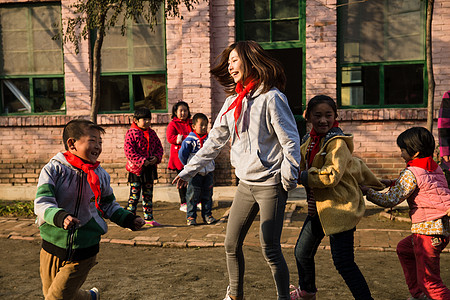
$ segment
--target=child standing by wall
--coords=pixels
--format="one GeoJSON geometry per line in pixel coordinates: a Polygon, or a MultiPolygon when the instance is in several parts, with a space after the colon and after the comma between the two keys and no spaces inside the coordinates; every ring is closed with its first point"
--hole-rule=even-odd
{"type": "MultiPolygon", "coordinates": [[[[188,103],[181,101],[172,106],[172,121],[168,125],[166,132],[167,140],[171,145],[168,167],[169,170],[174,170],[179,174],[183,168],[183,164],[180,162],[178,153],[181,146],[182,141],[187,137],[192,130],[191,114],[189,108],[188,103]]],[[[186,194],[187,190],[186,187],[183,187],[178,190],[180,198],[180,211],[187,212],[186,199],[186,194]]]]}
{"type": "Polygon", "coordinates": [[[163,151],[162,145],[155,131],[150,128],[151,120],[151,112],[147,107],[142,107],[135,110],[131,128],[127,131],[125,139],[124,148],[127,159],[126,169],[129,171],[128,181],[130,184],[130,194],[127,207],[127,210],[135,214],[142,189],[142,204],[144,212],[144,217],[146,225],[151,226],[162,226],[154,220],[153,213],[153,188],[154,180],[157,179],[157,164],[161,162],[163,151]]]}
{"type": "MultiPolygon", "coordinates": [[[[201,213],[203,220],[208,224],[212,224],[216,222],[216,220],[212,215],[213,174],[214,168],[215,168],[214,161],[212,161],[197,173],[189,182],[187,188],[187,193],[186,197],[187,203],[187,225],[196,225],[197,209],[197,204],[202,203],[201,213]]],[[[207,132],[208,122],[208,118],[202,113],[198,113],[193,116],[193,130],[183,142],[179,151],[179,159],[184,165],[188,163],[191,158],[201,149],[208,136],[207,132]]]]}
{"type": "Polygon", "coordinates": [[[205,143],[174,180],[178,187],[186,186],[187,182],[216,157],[224,145],[231,139],[231,162],[239,179],[239,185],[230,210],[226,233],[225,246],[229,279],[229,286],[225,299],[243,299],[244,258],[242,248],[245,237],[259,210],[260,213],[260,238],[264,256],[271,269],[277,289],[278,299],[289,299],[289,272],[281,250],[280,240],[288,191],[296,187],[300,157],[299,138],[295,121],[285,96],[280,90],[284,89],[286,78],[281,65],[264,51],[260,45],[252,41],[241,41],[231,45],[221,53],[219,64],[211,72],[224,87],[229,96],[226,100],[205,143]]]}
{"type": "Polygon", "coordinates": [[[116,201],[110,183],[110,176],[99,164],[97,160],[102,151],[101,135],[105,132],[103,128],[89,121],[79,119],[71,121],[64,127],[63,140],[66,152],[57,154],[45,165],[40,174],[34,207],[42,240],[42,247],[40,255],[40,272],[43,292],[45,299],[98,299],[99,295],[98,291],[95,287],[89,291],[80,289],[90,270],[96,263],[96,256],[98,252],[101,235],[107,232],[107,225],[102,217],[107,218],[121,226],[135,230],[141,228],[145,222],[140,218],[123,209],[116,201]]]}
{"type": "Polygon", "coordinates": [[[365,211],[363,196],[357,183],[363,179],[381,189],[385,186],[365,167],[366,174],[362,175],[361,168],[365,166],[360,160],[352,157],[353,147],[353,137],[342,132],[336,120],[337,116],[337,108],[333,99],[323,94],[312,98],[307,105],[306,114],[306,119],[312,123],[312,131],[302,139],[299,183],[305,186],[307,192],[308,214],[301,231],[295,249],[295,256],[298,270],[299,282],[299,287],[291,292],[291,299],[316,299],[315,268],[314,257],[321,241],[325,235],[329,236],[332,256],[336,268],[348,286],[355,299],[372,299],[370,291],[365,279],[354,260],[354,232],[365,211]]]}
{"type": "Polygon", "coordinates": [[[411,230],[412,234],[399,242],[397,246],[397,254],[402,266],[408,288],[412,296],[409,300],[424,299],[446,300],[450,299],[450,291],[444,284],[440,276],[440,254],[449,242],[450,229],[449,225],[450,205],[450,192],[444,175],[440,167],[434,161],[432,157],[435,149],[435,143],[433,135],[426,129],[422,127],[413,127],[400,134],[397,139],[397,144],[401,151],[401,157],[405,160],[407,167],[401,171],[399,178],[395,181],[387,193],[379,193],[365,186],[361,186],[362,191],[366,194],[367,200],[384,207],[393,207],[407,199],[409,207],[412,224],[411,230]]]}

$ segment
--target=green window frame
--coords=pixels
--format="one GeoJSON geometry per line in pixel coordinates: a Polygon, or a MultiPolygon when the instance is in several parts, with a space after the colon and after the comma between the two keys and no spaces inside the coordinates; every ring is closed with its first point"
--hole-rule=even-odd
{"type": "Polygon", "coordinates": [[[137,23],[127,19],[125,35],[121,35],[119,26],[112,28],[106,34],[102,50],[101,94],[99,114],[122,113],[132,113],[136,107],[144,105],[150,108],[153,112],[160,113],[167,112],[168,103],[167,98],[167,83],[166,40],[164,10],[162,6],[157,24],[152,29],[145,20],[141,20],[137,23]]]}
{"type": "MultiPolygon", "coordinates": [[[[280,61],[284,68],[288,79],[285,93],[288,99],[290,107],[296,118],[300,123],[303,121],[302,114],[303,108],[306,103],[306,92],[305,67],[306,56],[305,52],[306,38],[306,5],[305,1],[297,0],[236,0],[236,37],[238,41],[247,40],[253,40],[257,42],[274,57],[280,61]]],[[[299,125],[301,128],[305,126],[299,125]]]]}
{"type": "Polygon", "coordinates": [[[348,0],[339,0],[337,12],[338,22],[337,77],[337,100],[339,108],[396,108],[427,107],[427,81],[425,51],[425,34],[426,2],[421,0],[399,1],[395,0],[387,1],[353,2],[348,0]]]}
{"type": "Polygon", "coordinates": [[[65,114],[65,95],[64,84],[63,51],[61,40],[53,38],[61,31],[61,3],[57,2],[40,3],[0,4],[0,115],[60,114],[65,114]]]}

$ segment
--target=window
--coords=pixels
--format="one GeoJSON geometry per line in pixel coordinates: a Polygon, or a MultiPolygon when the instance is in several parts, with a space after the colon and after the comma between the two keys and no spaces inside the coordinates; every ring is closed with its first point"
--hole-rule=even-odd
{"type": "Polygon", "coordinates": [[[144,105],[152,110],[167,111],[166,82],[166,63],[164,21],[164,9],[162,8],[158,17],[158,25],[151,28],[144,19],[137,23],[127,20],[125,35],[122,35],[120,26],[108,29],[102,49],[101,98],[99,112],[133,112],[134,108],[144,105]]]}
{"type": "Polygon", "coordinates": [[[345,0],[340,0],[338,8],[338,82],[339,86],[338,95],[340,107],[352,107],[356,106],[371,107],[406,107],[410,106],[419,107],[425,106],[425,87],[424,83],[425,73],[425,1],[417,0],[402,1],[398,0],[386,1],[373,1],[357,2],[345,0]]]}
{"type": "Polygon", "coordinates": [[[63,58],[61,41],[52,38],[59,33],[61,26],[61,11],[59,4],[39,4],[22,6],[12,5],[0,6],[0,84],[1,110],[2,114],[47,113],[60,113],[65,112],[63,67],[63,58]]]}
{"type": "Polygon", "coordinates": [[[237,14],[236,27],[238,40],[253,40],[257,42],[275,58],[280,61],[285,71],[287,79],[285,94],[289,102],[289,106],[294,114],[300,116],[302,113],[302,104],[305,98],[304,87],[305,83],[303,73],[304,75],[305,55],[304,51],[305,39],[305,1],[295,0],[241,0],[237,2],[237,14]]]}

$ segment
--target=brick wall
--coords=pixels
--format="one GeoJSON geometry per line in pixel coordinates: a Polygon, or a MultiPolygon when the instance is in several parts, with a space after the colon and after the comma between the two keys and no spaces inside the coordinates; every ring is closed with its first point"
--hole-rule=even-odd
{"type": "MultiPolygon", "coordinates": [[[[166,21],[168,103],[168,113],[154,114],[152,128],[156,130],[163,144],[165,152],[163,161],[159,166],[159,184],[168,184],[176,174],[167,170],[169,146],[165,138],[165,130],[169,121],[172,105],[182,99],[190,104],[192,112],[204,112],[214,120],[226,97],[221,87],[210,75],[209,71],[222,50],[235,40],[235,0],[216,0],[199,3],[196,9],[190,12],[183,10],[184,19],[173,18],[166,21]]],[[[88,116],[90,108],[90,92],[89,41],[83,41],[78,55],[73,54],[73,45],[64,45],[67,116],[26,116],[0,117],[0,185],[35,185],[41,168],[57,152],[63,150],[61,139],[63,125],[74,117],[88,116]]],[[[363,158],[378,175],[385,177],[395,177],[404,165],[395,142],[397,135],[408,127],[425,124],[426,109],[360,109],[339,111],[341,126],[346,132],[354,134],[355,154],[363,158]]],[[[306,2],[306,99],[321,93],[336,97],[336,1],[316,0],[306,2]]],[[[443,93],[450,89],[450,47],[450,25],[446,21],[450,12],[450,0],[435,1],[433,28],[433,54],[436,86],[434,107],[438,108],[443,93]]],[[[123,139],[130,122],[130,114],[99,115],[98,123],[105,127],[104,149],[100,158],[102,164],[111,175],[113,183],[125,184],[127,179],[123,149],[123,139]]],[[[227,145],[216,160],[216,183],[220,185],[236,184],[236,179],[229,161],[229,147],[227,145]]],[[[63,21],[70,12],[69,6],[77,0],[62,0],[63,21]]],[[[15,3],[19,1],[0,0],[0,3],[15,3]]],[[[40,1],[23,0],[22,2],[36,2],[40,1]]]]}

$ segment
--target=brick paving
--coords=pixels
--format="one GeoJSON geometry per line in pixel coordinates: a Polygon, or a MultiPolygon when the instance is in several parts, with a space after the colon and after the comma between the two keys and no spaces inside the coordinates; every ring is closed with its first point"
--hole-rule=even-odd
{"type": "MultiPolygon", "coordinates": [[[[195,248],[200,247],[223,247],[226,227],[227,211],[217,224],[211,225],[186,226],[184,225],[170,225],[159,227],[145,227],[138,231],[132,231],[122,228],[114,223],[108,222],[109,230],[102,238],[102,243],[111,243],[135,246],[160,247],[173,247],[180,248],[191,247],[195,248]]],[[[398,241],[410,234],[409,230],[381,229],[357,229],[355,233],[355,250],[395,251],[395,248],[398,241]]],[[[0,219],[0,238],[10,239],[33,240],[40,240],[39,230],[34,223],[34,219],[9,218],[4,217],[0,219]]],[[[297,201],[290,201],[286,207],[284,227],[281,242],[283,248],[294,248],[300,230],[300,226],[292,226],[291,221],[292,214],[298,206],[305,205],[297,201]]],[[[244,244],[250,246],[259,246],[259,220],[257,217],[249,231],[244,244]]],[[[325,238],[320,246],[323,249],[329,249],[329,239],[325,238]]],[[[445,252],[450,252],[448,248],[445,252]]]]}

